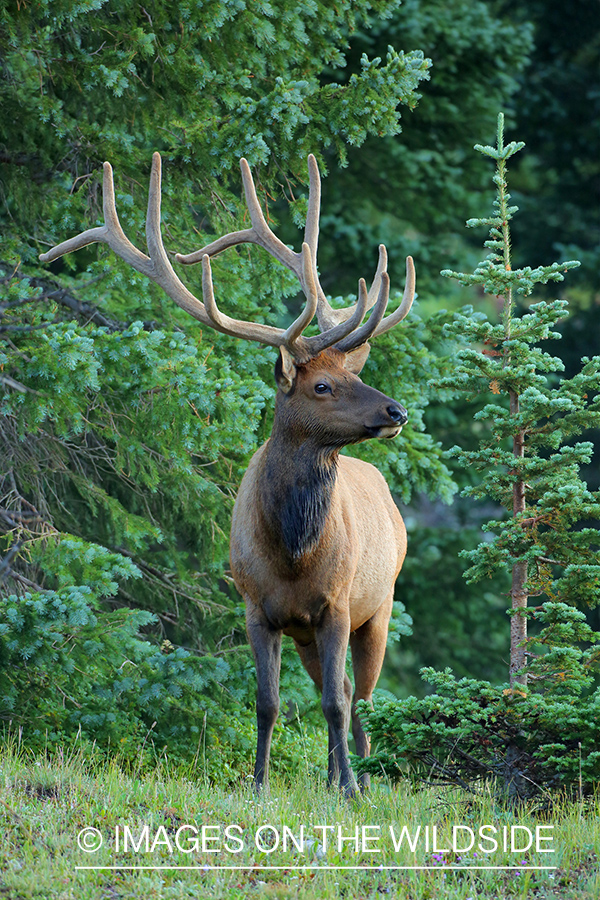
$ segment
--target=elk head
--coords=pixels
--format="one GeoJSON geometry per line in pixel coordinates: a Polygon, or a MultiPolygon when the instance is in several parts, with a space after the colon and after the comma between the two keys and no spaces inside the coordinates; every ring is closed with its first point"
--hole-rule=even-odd
{"type": "Polygon", "coordinates": [[[301,442],[306,439],[323,448],[336,449],[374,437],[395,437],[407,420],[407,411],[395,401],[362,382],[358,375],[368,355],[369,345],[363,345],[346,353],[334,348],[326,349],[305,363],[296,363],[285,348],[281,348],[281,354],[275,369],[275,379],[279,388],[276,404],[275,427],[280,423],[301,442]]]}

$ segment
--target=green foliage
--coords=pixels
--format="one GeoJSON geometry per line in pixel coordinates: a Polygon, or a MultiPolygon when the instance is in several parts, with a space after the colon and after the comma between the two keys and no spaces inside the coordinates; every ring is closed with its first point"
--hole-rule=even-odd
{"type": "Polygon", "coordinates": [[[1,600],[0,651],[0,691],[4,716],[21,728],[29,745],[38,748],[80,736],[103,747],[110,747],[121,759],[136,758],[147,734],[153,732],[153,742],[162,752],[168,746],[175,759],[182,754],[182,741],[198,740],[205,710],[219,706],[208,699],[226,675],[227,667],[223,660],[200,661],[183,649],[164,644],[162,649],[139,638],[139,631],[155,619],[147,612],[125,608],[109,611],[104,602],[116,594],[121,580],[142,577],[140,572],[129,560],[73,537],[55,540],[46,557],[58,582],[56,590],[28,592],[1,600]]]}
{"type": "Polygon", "coordinates": [[[405,606],[412,619],[412,632],[388,649],[378,685],[396,696],[421,696],[428,691],[418,673],[422,666],[449,667],[459,676],[477,677],[495,682],[503,680],[505,671],[506,643],[505,580],[502,572],[483,584],[465,584],[463,577],[464,563],[460,557],[461,551],[475,548],[481,542],[481,530],[476,517],[469,519],[462,505],[456,502],[449,511],[438,503],[422,503],[415,512],[412,508],[405,514],[409,549],[396,586],[396,596],[405,606]]]}
{"type": "MultiPolygon", "coordinates": [[[[4,596],[0,601],[0,702],[8,736],[18,731],[25,744],[34,751],[68,745],[93,747],[123,766],[139,769],[154,766],[161,757],[176,767],[200,764],[204,775],[221,783],[239,777],[240,771],[250,771],[256,741],[254,714],[249,698],[250,653],[239,653],[230,660],[206,653],[199,656],[164,639],[160,645],[151,639],[156,616],[146,611],[124,607],[111,609],[111,602],[125,581],[142,580],[142,573],[129,559],[74,537],[58,536],[48,541],[39,565],[56,579],[57,589],[4,596]]],[[[293,773],[299,764],[298,733],[318,763],[316,734],[305,711],[303,724],[297,716],[290,716],[277,727],[275,768],[293,773]]],[[[307,693],[299,690],[296,698],[302,703],[307,693]]]]}
{"type": "Polygon", "coordinates": [[[393,779],[409,777],[416,785],[424,781],[458,785],[471,790],[479,780],[495,779],[512,793],[524,798],[539,792],[593,793],[600,777],[600,758],[597,723],[600,712],[600,689],[587,697],[565,691],[542,696],[470,678],[456,679],[449,670],[437,672],[430,668],[422,670],[422,677],[435,688],[433,693],[420,700],[414,697],[403,700],[381,699],[373,710],[361,701],[361,715],[378,750],[368,759],[357,763],[358,772],[384,773],[393,779]]]}
{"type": "Polygon", "coordinates": [[[521,212],[513,227],[516,260],[542,260],[557,255],[581,260],[581,267],[570,279],[573,311],[586,306],[588,311],[580,317],[580,324],[587,320],[589,332],[582,328],[577,342],[584,345],[578,356],[596,353],[599,315],[597,295],[600,284],[600,227],[597,186],[600,175],[600,157],[596,124],[600,115],[600,98],[596,89],[596,74],[600,65],[600,24],[594,6],[585,0],[575,0],[569,8],[568,23],[564,18],[564,5],[558,0],[502,0],[499,12],[520,27],[524,23],[533,28],[534,41],[527,68],[518,75],[519,87],[515,100],[515,128],[527,145],[527,154],[515,162],[511,182],[521,212]]]}
{"type": "Polygon", "coordinates": [[[471,344],[456,354],[453,375],[440,378],[440,386],[466,392],[469,397],[493,396],[473,417],[483,428],[476,450],[454,446],[448,453],[479,477],[462,492],[479,500],[491,499],[509,513],[489,521],[483,529],[495,537],[461,553],[472,563],[465,574],[469,583],[512,573],[511,687],[501,686],[426,669],[422,673],[437,692],[423,699],[385,700],[373,712],[363,705],[363,714],[378,748],[372,759],[358,765],[359,770],[447,781],[467,786],[474,780],[494,776],[503,779],[505,792],[512,800],[550,789],[591,790],[600,775],[600,755],[597,750],[600,689],[592,690],[600,668],[599,633],[592,631],[581,610],[600,603],[600,555],[598,530],[590,525],[600,519],[600,493],[589,491],[579,475],[580,466],[591,459],[593,444],[574,441],[585,429],[600,425],[600,357],[584,358],[582,370],[573,378],[559,378],[562,363],[535,345],[559,335],[551,329],[566,311],[565,301],[539,302],[517,316],[512,293],[528,296],[536,284],[562,280],[563,272],[578,265],[574,262],[531,268],[512,269],[509,224],[517,207],[510,207],[506,181],[506,161],[523,147],[522,143],[503,144],[503,116],[499,115],[497,145],[475,147],[496,162],[494,215],[469,221],[468,226],[489,226],[488,255],[471,274],[443,272],[467,285],[475,285],[503,300],[502,323],[494,324],[482,313],[460,312],[444,328],[448,337],[471,344]],[[536,608],[526,606],[530,595],[539,598],[536,608]],[[527,620],[534,624],[534,634],[527,639],[527,620]]]}
{"type": "Polygon", "coordinates": [[[209,6],[154,4],[150,13],[130,0],[115,10],[109,4],[72,2],[28,5],[17,11],[10,2],[0,4],[0,40],[4,69],[0,98],[4,113],[0,127],[0,143],[6,159],[3,218],[12,217],[11,251],[22,253],[18,233],[27,234],[30,260],[33,241],[46,246],[95,215],[96,189],[92,171],[106,158],[121,172],[136,181],[148,165],[151,152],[159,148],[176,167],[184,184],[177,185],[178,198],[197,198],[198,205],[212,218],[230,217],[236,201],[227,188],[240,157],[270,166],[263,185],[268,191],[276,169],[304,174],[306,154],[332,144],[343,157],[346,143],[361,144],[368,133],[395,134],[399,127],[399,103],[415,104],[417,83],[427,75],[428,63],[419,51],[397,52],[390,48],[385,61],[364,57],[346,84],[320,84],[323,66],[344,67],[346,36],[375,15],[388,15],[390,2],[340,3],[334,9],[326,3],[313,2],[300,8],[285,1],[247,5],[225,0],[209,6]],[[67,195],[72,186],[80,195],[78,203],[67,195]]]}
{"type": "MultiPolygon", "coordinates": [[[[533,47],[531,26],[527,22],[518,25],[498,14],[493,3],[468,0],[403,0],[388,18],[350,36],[349,60],[355,65],[363,52],[382,56],[388,45],[420,47],[431,60],[431,77],[419,87],[423,95],[416,114],[403,117],[401,137],[368,137],[363,150],[349,152],[347,168],[333,169],[323,196],[323,224],[340,237],[322,248],[321,258],[325,284],[333,291],[355,291],[356,280],[365,274],[366,250],[375,260],[377,243],[384,242],[389,249],[391,285],[402,285],[405,255],[412,254],[417,264],[418,290],[429,311],[441,289],[439,271],[448,260],[461,261],[470,253],[463,234],[463,212],[474,214],[487,180],[486,166],[470,150],[477,137],[493,130],[497,108],[509,108],[533,47]]],[[[345,76],[335,70],[332,77],[339,81],[345,76]]]]}
{"type": "MultiPolygon", "coordinates": [[[[507,161],[525,146],[524,142],[514,142],[504,145],[504,115],[500,114],[498,120],[497,147],[477,144],[474,149],[497,162],[497,170],[493,180],[498,193],[493,203],[494,212],[491,217],[475,218],[467,220],[467,227],[490,226],[490,237],[483,245],[492,251],[477,267],[472,275],[443,271],[441,275],[456,278],[464,285],[481,284],[486,293],[510,298],[512,289],[526,296],[530,294],[536,284],[564,280],[561,272],[579,266],[578,260],[541,266],[534,270],[529,267],[513,270],[511,264],[510,222],[519,207],[509,206],[510,197],[506,183],[507,161]]],[[[509,339],[511,331],[511,319],[513,312],[511,301],[504,304],[504,338],[509,339]]]]}

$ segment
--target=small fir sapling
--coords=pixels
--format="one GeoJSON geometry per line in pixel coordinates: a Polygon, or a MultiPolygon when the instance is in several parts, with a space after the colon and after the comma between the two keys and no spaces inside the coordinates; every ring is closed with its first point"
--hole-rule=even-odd
{"type": "MultiPolygon", "coordinates": [[[[578,467],[591,459],[593,447],[588,442],[566,447],[566,441],[590,425],[587,390],[597,390],[598,362],[583,360],[582,377],[555,385],[551,374],[564,369],[561,362],[536,346],[542,340],[561,337],[550,329],[567,314],[566,300],[533,304],[522,316],[515,313],[514,294],[530,295],[537,284],[563,280],[564,272],[579,265],[577,261],[513,269],[511,261],[510,222],[518,207],[510,206],[506,178],[507,161],[524,147],[523,142],[504,143],[502,114],[498,117],[497,147],[476,145],[477,150],[496,161],[497,169],[493,179],[497,189],[493,216],[468,220],[467,227],[490,226],[490,237],[484,244],[491,252],[470,275],[446,271],[441,274],[458,279],[463,285],[481,285],[485,293],[495,295],[502,308],[501,324],[459,317],[446,330],[455,334],[461,330],[474,346],[461,353],[456,382],[459,388],[480,394],[488,388],[501,402],[489,403],[476,417],[488,425],[478,450],[466,454],[457,446],[449,453],[482,473],[481,483],[465,492],[476,497],[489,497],[502,504],[513,516],[487,524],[487,530],[497,532],[496,542],[483,544],[470,554],[472,565],[465,577],[473,581],[509,565],[512,572],[510,674],[511,685],[526,683],[527,596],[543,594],[551,566],[569,567],[581,561],[566,549],[573,546],[574,535],[570,533],[573,523],[594,517],[594,499],[579,480],[578,467]],[[559,531],[562,553],[556,548],[559,531]]],[[[586,603],[591,600],[583,577],[581,587],[586,603]]],[[[580,552],[583,548],[581,539],[574,540],[580,552]]],[[[556,586],[547,597],[556,599],[556,586]]]]}
{"type": "Polygon", "coordinates": [[[538,342],[561,337],[553,328],[567,313],[567,301],[537,302],[521,313],[515,309],[515,294],[529,295],[537,284],[563,280],[563,273],[579,264],[574,261],[530,268],[512,269],[509,224],[517,208],[509,205],[506,177],[507,160],[524,147],[523,143],[504,144],[502,114],[498,116],[497,146],[476,146],[477,150],[496,161],[494,213],[489,217],[469,220],[468,227],[490,226],[490,238],[484,244],[491,251],[472,274],[442,272],[466,285],[479,285],[501,303],[502,315],[500,324],[467,309],[455,315],[445,330],[449,337],[462,336],[469,344],[453,363],[452,374],[439,383],[474,396],[489,393],[490,401],[475,416],[485,427],[476,451],[454,447],[448,452],[463,465],[481,473],[479,482],[462,493],[478,499],[492,499],[508,512],[483,526],[494,538],[463,554],[471,563],[464,576],[473,582],[503,571],[511,581],[510,685],[497,686],[428,669],[422,674],[438,691],[423,700],[388,701],[363,712],[377,748],[367,769],[400,777],[409,762],[414,775],[468,786],[473,779],[494,775],[503,778],[509,797],[526,797],[541,787],[590,786],[600,773],[600,755],[597,751],[600,693],[591,691],[600,661],[599,636],[586,622],[583,610],[600,602],[600,562],[598,530],[592,526],[600,517],[600,493],[589,491],[579,474],[580,466],[592,460],[593,444],[572,440],[585,430],[600,425],[600,357],[583,358],[581,371],[571,379],[559,378],[562,362],[541,349],[538,342]],[[533,619],[542,631],[527,639],[527,619],[533,619]],[[528,599],[536,597],[537,606],[528,606],[528,599]]]}

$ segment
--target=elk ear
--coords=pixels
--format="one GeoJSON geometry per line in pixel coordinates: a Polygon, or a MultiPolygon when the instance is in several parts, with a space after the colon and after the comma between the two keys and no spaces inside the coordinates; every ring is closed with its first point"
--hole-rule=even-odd
{"type": "Polygon", "coordinates": [[[297,371],[294,359],[293,357],[284,345],[280,345],[280,355],[277,361],[275,369],[275,380],[280,390],[286,394],[290,392],[293,386],[297,371]]]}
{"type": "Polygon", "coordinates": [[[355,349],[346,353],[344,361],[344,367],[354,374],[359,375],[368,357],[371,348],[368,343],[364,343],[355,349]]]}

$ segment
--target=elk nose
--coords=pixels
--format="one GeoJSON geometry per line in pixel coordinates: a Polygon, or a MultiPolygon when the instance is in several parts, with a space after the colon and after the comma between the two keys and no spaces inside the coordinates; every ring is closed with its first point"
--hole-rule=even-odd
{"type": "Polygon", "coordinates": [[[408,417],[406,409],[398,405],[397,404],[387,406],[386,410],[390,418],[395,422],[403,426],[408,421],[408,417]]]}

